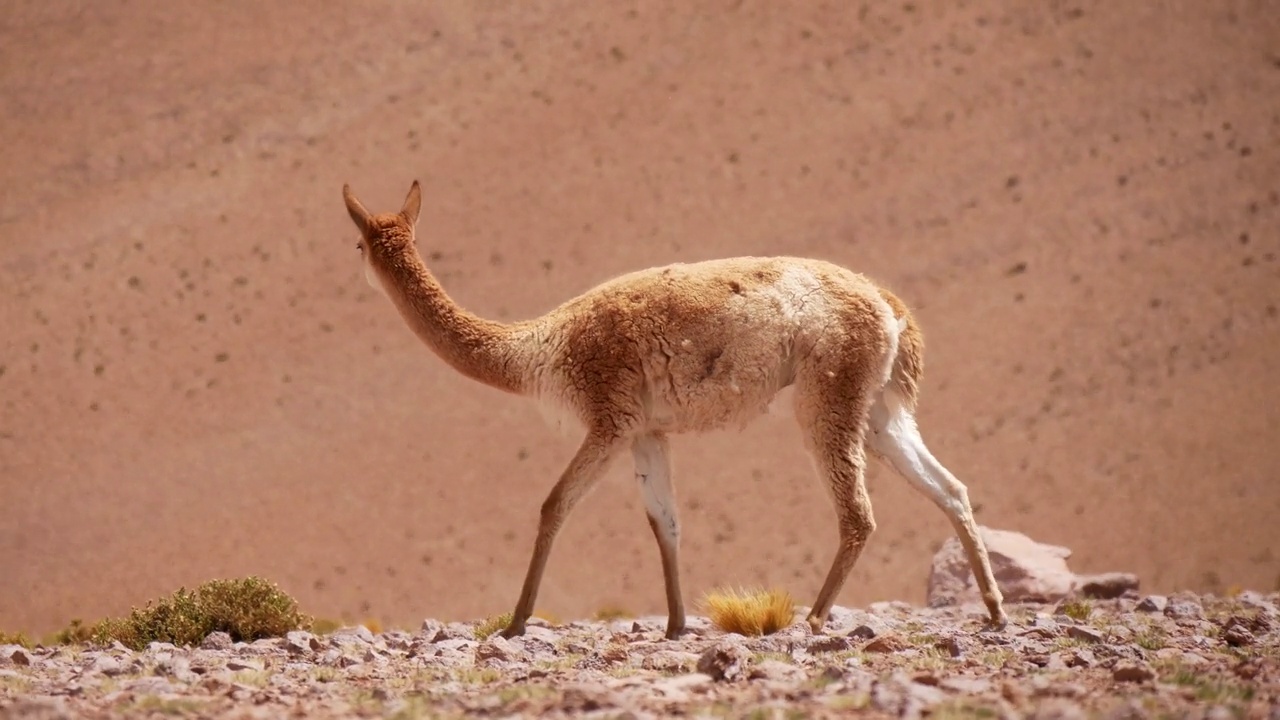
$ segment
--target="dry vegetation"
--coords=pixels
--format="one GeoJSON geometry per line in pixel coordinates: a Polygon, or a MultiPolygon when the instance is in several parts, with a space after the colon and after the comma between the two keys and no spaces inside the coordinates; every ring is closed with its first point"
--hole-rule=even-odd
{"type": "Polygon", "coordinates": [[[749,636],[756,636],[772,634],[790,625],[795,618],[795,605],[791,596],[784,591],[775,589],[768,590],[722,589],[709,592],[703,600],[702,604],[713,625],[722,631],[749,636]]]}
{"type": "MultiPolygon", "coordinates": [[[[72,620],[68,626],[45,639],[44,646],[90,643],[106,644],[117,641],[130,648],[141,649],[154,641],[180,645],[195,645],[214,632],[225,632],[235,641],[253,641],[261,638],[280,637],[292,630],[311,628],[312,619],[299,611],[296,601],[269,581],[253,576],[245,578],[209,581],[192,590],[180,588],[169,596],[150,601],[141,608],[134,608],[128,616],[104,619],[89,625],[78,619],[72,620]]],[[[25,635],[0,632],[0,645],[13,644],[31,647],[32,643],[25,635]]]]}

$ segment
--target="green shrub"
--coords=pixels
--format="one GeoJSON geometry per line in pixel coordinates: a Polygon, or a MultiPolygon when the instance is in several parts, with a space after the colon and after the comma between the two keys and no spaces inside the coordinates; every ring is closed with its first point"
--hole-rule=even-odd
{"type": "Polygon", "coordinates": [[[89,642],[92,638],[93,628],[85,625],[81,619],[73,619],[67,627],[55,633],[48,638],[48,644],[58,645],[77,644],[81,644],[89,642]]]}
{"type": "Polygon", "coordinates": [[[502,614],[494,616],[482,621],[474,628],[473,632],[477,640],[482,641],[486,639],[495,633],[506,628],[512,620],[513,616],[511,612],[507,612],[502,614]]]}
{"type": "Polygon", "coordinates": [[[1079,598],[1070,598],[1063,601],[1058,607],[1057,612],[1073,619],[1079,622],[1085,622],[1091,615],[1093,611],[1092,604],[1087,600],[1079,598]]]}
{"type": "Polygon", "coordinates": [[[94,642],[107,643],[116,640],[133,649],[142,649],[154,641],[183,645],[195,645],[212,632],[221,631],[228,633],[234,641],[251,641],[266,637],[279,637],[290,631],[308,627],[311,619],[299,612],[296,601],[273,584],[255,576],[241,579],[209,581],[192,590],[180,589],[168,597],[150,602],[143,608],[135,608],[126,618],[109,618],[96,624],[87,634],[94,642]]]}

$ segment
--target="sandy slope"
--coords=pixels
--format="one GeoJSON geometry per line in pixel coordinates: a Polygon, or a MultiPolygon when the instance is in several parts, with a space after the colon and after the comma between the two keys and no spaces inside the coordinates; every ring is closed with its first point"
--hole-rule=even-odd
{"type": "MultiPolygon", "coordinates": [[[[350,181],[372,207],[396,208],[413,177],[427,189],[421,240],[443,282],[463,305],[492,318],[526,318],[613,274],[643,265],[745,253],[806,253],[845,263],[887,282],[917,309],[930,340],[922,423],[937,453],[969,484],[983,522],[1075,548],[1078,570],[1136,570],[1150,589],[1278,586],[1280,384],[1272,364],[1280,326],[1280,110],[1280,15],[1266,2],[1156,3],[1054,2],[865,3],[860,10],[837,3],[643,3],[630,12],[574,3],[304,3],[22,2],[0,19],[0,547],[0,626],[44,631],[74,616],[94,617],[208,577],[257,573],[276,579],[318,615],[395,619],[476,617],[508,608],[519,589],[540,501],[576,442],[549,431],[532,405],[466,382],[429,356],[361,277],[339,187],[350,181]]],[[[808,601],[834,551],[834,522],[789,419],[767,417],[744,433],[677,441],[689,600],[716,583],[777,583],[808,601]]],[[[563,617],[581,616],[611,602],[645,613],[662,608],[658,559],[625,466],[571,520],[552,559],[540,604],[563,617]]],[[[871,479],[880,528],[840,602],[922,598],[928,555],[950,531],[941,514],[877,467],[871,479]]]]}

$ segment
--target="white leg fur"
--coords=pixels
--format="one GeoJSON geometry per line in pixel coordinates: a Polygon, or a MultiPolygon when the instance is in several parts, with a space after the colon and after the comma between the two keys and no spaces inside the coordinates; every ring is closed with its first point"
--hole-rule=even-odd
{"type": "Polygon", "coordinates": [[[666,439],[656,435],[641,435],[633,441],[636,480],[639,484],[647,515],[656,525],[656,531],[673,547],[678,547],[680,533],[678,515],[671,478],[671,470],[666,439]]]}
{"type": "Polygon", "coordinates": [[[868,449],[891,466],[944,512],[964,546],[984,601],[998,618],[993,625],[1003,626],[1004,618],[1001,594],[989,568],[989,562],[972,513],[966,487],[935,458],[924,443],[912,414],[893,390],[885,389],[880,394],[871,412],[867,440],[868,449]]]}
{"type": "Polygon", "coordinates": [[[871,410],[868,440],[869,449],[885,460],[917,489],[942,509],[953,522],[959,521],[963,515],[967,500],[965,488],[931,453],[923,441],[912,415],[891,390],[884,390],[871,410]]]}
{"type": "Polygon", "coordinates": [[[685,613],[680,589],[678,551],[680,528],[672,483],[668,444],[665,435],[655,433],[636,436],[632,446],[637,481],[640,487],[650,525],[660,550],[669,615],[666,637],[673,639],[679,636],[685,627],[685,613]]]}

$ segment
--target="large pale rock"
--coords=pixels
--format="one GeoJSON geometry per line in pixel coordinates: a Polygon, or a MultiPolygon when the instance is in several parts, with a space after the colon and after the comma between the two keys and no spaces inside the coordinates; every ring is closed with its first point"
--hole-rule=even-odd
{"type": "MultiPolygon", "coordinates": [[[[979,527],[987,549],[996,581],[1007,602],[1054,602],[1073,595],[1084,595],[1094,597],[1115,597],[1138,587],[1138,578],[1128,573],[1107,573],[1103,575],[1078,575],[1070,570],[1066,561],[1071,555],[1071,549],[1037,542],[1022,533],[979,527]]],[[[928,583],[927,601],[930,608],[981,602],[972,570],[959,538],[949,538],[934,556],[928,583]]]]}

